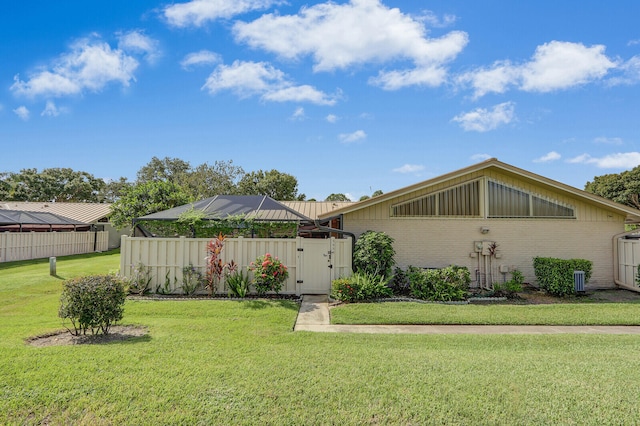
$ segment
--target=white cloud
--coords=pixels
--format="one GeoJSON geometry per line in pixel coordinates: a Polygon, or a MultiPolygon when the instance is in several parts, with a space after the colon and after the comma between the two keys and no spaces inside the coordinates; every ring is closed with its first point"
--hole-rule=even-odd
{"type": "Polygon", "coordinates": [[[285,74],[271,65],[263,62],[252,62],[236,61],[231,65],[220,64],[207,79],[203,87],[212,95],[224,90],[229,90],[244,98],[258,95],[264,100],[268,101],[283,102],[291,101],[296,102],[308,102],[320,105],[332,105],[336,103],[336,97],[328,95],[308,85],[297,86],[290,82],[285,74]]]}
{"type": "Polygon", "coordinates": [[[555,161],[560,159],[562,155],[554,151],[552,151],[539,158],[533,160],[533,162],[539,163],[555,161]]]}
{"type": "Polygon", "coordinates": [[[60,115],[62,113],[67,111],[63,108],[58,108],[55,104],[54,102],[49,100],[50,101],[47,101],[44,109],[41,113],[40,115],[43,116],[56,117],[60,115]]]}
{"type": "Polygon", "coordinates": [[[291,117],[291,120],[297,121],[304,120],[306,117],[305,112],[303,107],[298,107],[294,112],[291,117]]]}
{"type": "Polygon", "coordinates": [[[478,108],[470,112],[460,114],[452,119],[452,121],[458,122],[465,131],[471,131],[484,132],[495,129],[500,126],[512,122],[515,116],[514,111],[516,105],[512,102],[506,102],[494,106],[491,110],[478,108]]]}
{"type": "Polygon", "coordinates": [[[492,156],[488,154],[484,153],[479,153],[471,156],[470,159],[473,161],[481,162],[489,159],[493,157],[492,156]]]}
{"type": "Polygon", "coordinates": [[[397,8],[388,8],[378,0],[352,0],[343,4],[328,2],[302,8],[297,15],[267,14],[251,22],[237,22],[233,28],[238,41],[247,43],[251,47],[267,50],[287,59],[297,59],[303,56],[312,56],[314,63],[314,71],[332,71],[369,63],[380,63],[410,60],[414,65],[413,69],[383,71],[369,82],[391,90],[410,85],[438,85],[443,83],[446,72],[444,66],[458,55],[468,42],[468,34],[455,30],[439,38],[428,38],[424,20],[404,14],[397,8]]]}
{"type": "Polygon", "coordinates": [[[620,65],[618,70],[621,75],[615,76],[609,79],[608,83],[613,86],[618,85],[628,85],[635,84],[640,82],[640,56],[637,55],[620,65]]]}
{"type": "Polygon", "coordinates": [[[419,20],[424,22],[428,25],[435,28],[442,28],[447,27],[452,25],[456,22],[457,18],[455,15],[447,14],[441,17],[430,11],[425,11],[422,16],[418,17],[419,20]]]}
{"type": "Polygon", "coordinates": [[[141,31],[136,31],[119,34],[119,38],[118,49],[126,52],[130,52],[142,54],[149,63],[154,64],[161,55],[158,45],[158,41],[147,36],[141,31]]]}
{"type": "Polygon", "coordinates": [[[618,64],[607,57],[604,52],[606,47],[602,45],[595,45],[588,47],[580,43],[553,41],[538,46],[530,61],[522,64],[514,64],[509,61],[498,61],[488,68],[482,68],[460,75],[457,80],[461,84],[469,84],[474,90],[474,94],[476,98],[489,93],[503,93],[512,86],[524,91],[535,92],[548,92],[565,89],[589,83],[603,78],[612,69],[616,68],[618,64]]]}
{"type": "Polygon", "coordinates": [[[202,50],[200,51],[191,53],[185,56],[183,60],[179,63],[184,69],[188,69],[194,66],[205,65],[213,65],[222,62],[222,57],[217,53],[206,50],[202,50]]]}
{"type": "Polygon", "coordinates": [[[603,77],[607,74],[608,70],[617,66],[604,54],[605,46],[601,45],[595,45],[591,47],[587,47],[580,43],[576,43],[552,41],[537,48],[532,61],[523,68],[522,90],[531,91],[547,92],[584,84],[603,77]]]}
{"type": "Polygon", "coordinates": [[[623,144],[623,140],[621,138],[617,137],[598,137],[594,139],[594,142],[600,144],[621,145],[623,144]]]}
{"type": "Polygon", "coordinates": [[[416,173],[424,170],[425,166],[421,165],[409,164],[404,164],[404,165],[398,168],[393,169],[392,171],[398,173],[416,173]]]}
{"type": "Polygon", "coordinates": [[[265,93],[262,97],[263,100],[279,102],[308,102],[319,105],[334,105],[336,102],[336,96],[330,96],[308,85],[301,85],[299,86],[291,86],[279,88],[275,88],[265,93]]]}
{"type": "Polygon", "coordinates": [[[333,124],[337,122],[339,118],[336,115],[332,114],[328,114],[326,117],[326,121],[333,124]]]}
{"type": "Polygon", "coordinates": [[[367,137],[366,133],[362,130],[357,130],[357,131],[350,133],[345,133],[341,134],[338,136],[342,143],[349,144],[347,143],[352,143],[360,141],[366,138],[367,137]]]}
{"type": "Polygon", "coordinates": [[[30,111],[24,106],[20,106],[13,110],[13,111],[18,117],[24,121],[28,121],[30,117],[30,111]]]}
{"type": "Polygon", "coordinates": [[[588,164],[593,164],[599,168],[626,169],[634,168],[640,164],[640,152],[628,152],[626,153],[617,153],[611,154],[598,158],[592,157],[588,154],[583,154],[566,161],[569,163],[588,164]]]}
{"type": "Polygon", "coordinates": [[[163,13],[164,17],[171,26],[180,27],[194,26],[199,27],[210,21],[214,21],[218,19],[227,19],[239,14],[255,10],[262,10],[282,2],[275,0],[192,0],[185,3],[181,3],[173,4],[164,8],[163,13]]]}
{"type": "Polygon", "coordinates": [[[135,80],[134,71],[138,68],[139,64],[137,60],[120,48],[114,49],[108,44],[94,37],[77,40],[71,47],[70,51],[60,56],[48,67],[43,68],[29,75],[29,79],[23,80],[16,74],[11,90],[16,94],[31,97],[39,96],[58,97],[82,94],[87,91],[92,92],[98,92],[111,83],[118,83],[127,88],[135,80]]]}
{"type": "Polygon", "coordinates": [[[496,93],[503,93],[519,78],[520,72],[518,68],[513,66],[509,61],[501,61],[496,63],[490,68],[482,68],[462,75],[457,78],[458,82],[464,84],[471,84],[474,90],[474,97],[477,98],[491,92],[496,93]]]}
{"type": "Polygon", "coordinates": [[[639,45],[640,43],[640,39],[633,39],[635,40],[631,40],[626,44],[629,46],[639,45]]]}
{"type": "Polygon", "coordinates": [[[414,85],[419,86],[430,86],[434,87],[442,84],[445,80],[447,72],[446,69],[440,66],[431,66],[429,67],[423,67],[405,70],[385,71],[379,72],[378,76],[369,79],[370,85],[378,86],[386,90],[397,90],[405,87],[414,85]]]}

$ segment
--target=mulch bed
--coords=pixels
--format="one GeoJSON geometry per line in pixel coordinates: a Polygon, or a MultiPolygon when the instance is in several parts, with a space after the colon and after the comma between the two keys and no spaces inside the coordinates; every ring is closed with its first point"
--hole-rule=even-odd
{"type": "Polygon", "coordinates": [[[146,336],[148,333],[147,327],[139,326],[127,325],[129,326],[112,326],[108,334],[85,335],[75,336],[66,330],[61,330],[46,334],[33,337],[26,339],[26,343],[32,346],[39,347],[94,344],[101,344],[126,341],[132,338],[146,336]]]}

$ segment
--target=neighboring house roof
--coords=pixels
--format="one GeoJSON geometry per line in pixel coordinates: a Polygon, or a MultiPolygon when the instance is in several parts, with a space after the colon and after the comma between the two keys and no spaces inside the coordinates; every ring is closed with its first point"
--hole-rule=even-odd
{"type": "Polygon", "coordinates": [[[136,218],[135,221],[148,220],[177,220],[182,214],[191,210],[204,212],[206,216],[202,219],[209,220],[223,219],[230,216],[241,215],[260,221],[311,221],[310,218],[298,212],[267,196],[257,195],[219,195],[202,200],[163,211],[136,218]]]}
{"type": "Polygon", "coordinates": [[[354,204],[353,202],[339,202],[327,201],[323,202],[307,201],[279,201],[284,205],[311,219],[316,219],[323,215],[333,212],[335,210],[354,204]]]}
{"type": "Polygon", "coordinates": [[[356,203],[351,204],[326,213],[320,214],[320,218],[327,218],[339,214],[344,214],[356,211],[432,186],[472,173],[480,172],[487,169],[497,169],[504,173],[513,175],[521,179],[531,181],[554,190],[576,197],[594,205],[617,212],[626,217],[628,223],[640,223],[640,210],[620,204],[602,197],[516,167],[499,161],[495,157],[477,164],[424,181],[356,203]]]}
{"type": "Polygon", "coordinates": [[[49,230],[63,229],[72,230],[78,228],[89,228],[89,224],[78,221],[48,212],[33,212],[4,209],[0,211],[0,230],[19,229],[29,228],[30,229],[51,229],[49,230]]]}
{"type": "Polygon", "coordinates": [[[102,220],[102,221],[110,215],[111,204],[103,203],[83,203],[61,202],[33,202],[11,201],[0,201],[0,213],[4,210],[10,210],[51,213],[69,218],[84,223],[95,223],[102,220]]]}

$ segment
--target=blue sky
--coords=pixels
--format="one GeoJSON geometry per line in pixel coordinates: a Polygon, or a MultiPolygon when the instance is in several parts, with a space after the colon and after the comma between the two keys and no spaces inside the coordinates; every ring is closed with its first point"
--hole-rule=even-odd
{"type": "Polygon", "coordinates": [[[350,1],[202,0],[168,2],[117,0],[52,2],[25,0],[5,3],[0,18],[0,171],[68,167],[106,179],[135,178],[135,173],[153,157],[176,157],[197,164],[232,160],[247,171],[276,169],[297,176],[300,192],[319,200],[339,191],[355,199],[379,189],[387,192],[467,166],[491,157],[579,188],[595,176],[627,170],[640,164],[640,4],[637,0],[564,2],[560,1],[438,1],[354,0],[350,1]]]}

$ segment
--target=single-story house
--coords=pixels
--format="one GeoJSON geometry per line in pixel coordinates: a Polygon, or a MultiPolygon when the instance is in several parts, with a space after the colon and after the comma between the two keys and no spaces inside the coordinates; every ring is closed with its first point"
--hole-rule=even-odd
{"type": "Polygon", "coordinates": [[[535,283],[533,257],[582,258],[593,262],[592,276],[586,289],[614,287],[614,238],[625,231],[625,224],[640,224],[640,211],[499,161],[494,158],[456,171],[322,214],[319,218],[324,221],[339,217],[342,229],[358,236],[368,230],[385,232],[394,239],[396,265],[404,268],[410,265],[418,267],[439,268],[453,264],[468,267],[475,284],[481,286],[509,278],[509,272],[517,269],[524,274],[526,282],[535,283]]]}
{"type": "Polygon", "coordinates": [[[34,202],[12,201],[0,201],[0,211],[5,210],[25,211],[30,212],[50,213],[68,218],[78,222],[95,225],[95,230],[100,231],[108,231],[109,237],[108,248],[113,249],[119,247],[121,235],[129,231],[118,231],[115,227],[110,224],[109,219],[111,204],[105,203],[84,203],[62,202],[34,202]]]}

